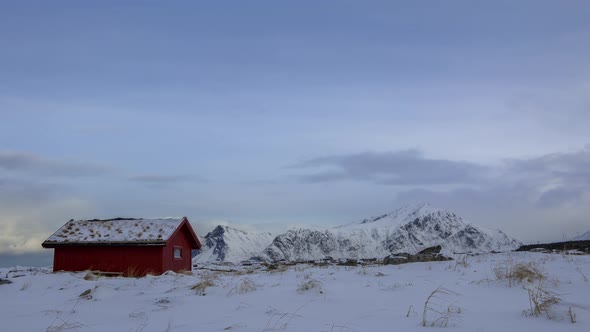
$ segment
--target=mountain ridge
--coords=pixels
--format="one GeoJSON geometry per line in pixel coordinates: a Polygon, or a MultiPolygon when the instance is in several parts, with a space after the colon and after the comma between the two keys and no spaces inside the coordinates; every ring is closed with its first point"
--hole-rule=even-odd
{"type": "Polygon", "coordinates": [[[264,250],[262,257],[271,260],[308,260],[319,259],[329,256],[333,258],[379,258],[402,252],[414,254],[428,247],[441,245],[447,253],[470,252],[484,252],[514,250],[522,244],[499,230],[488,229],[465,222],[455,213],[431,207],[428,203],[404,206],[388,213],[364,219],[359,222],[346,224],[323,230],[317,230],[301,228],[290,230],[276,237],[271,245],[264,250]]]}
{"type": "Polygon", "coordinates": [[[271,261],[283,260],[292,261],[315,260],[327,257],[352,259],[367,258],[381,258],[398,253],[407,253],[414,254],[428,247],[441,245],[445,253],[458,253],[504,251],[517,249],[522,243],[499,230],[489,229],[466,222],[454,212],[434,208],[428,204],[405,205],[393,211],[364,219],[360,221],[323,229],[301,227],[292,229],[271,238],[267,236],[258,239],[256,246],[249,242],[256,240],[255,232],[246,232],[226,226],[218,226],[205,237],[206,245],[205,253],[195,256],[195,262],[221,262],[226,261],[235,262],[250,258],[271,261]],[[240,255],[231,253],[240,251],[240,255]],[[264,241],[269,241],[263,248],[264,241]]]}
{"type": "Polygon", "coordinates": [[[573,241],[579,241],[590,240],[590,230],[580,235],[573,238],[573,241]]]}
{"type": "Polygon", "coordinates": [[[271,243],[274,236],[268,232],[254,232],[242,230],[232,226],[222,225],[218,225],[213,230],[203,237],[203,247],[193,259],[193,264],[216,262],[229,262],[236,263],[249,258],[258,253],[271,243]]]}

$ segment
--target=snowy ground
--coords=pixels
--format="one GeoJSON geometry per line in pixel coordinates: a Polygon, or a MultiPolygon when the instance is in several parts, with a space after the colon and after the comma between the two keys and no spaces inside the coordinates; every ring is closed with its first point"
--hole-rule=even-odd
{"type": "Polygon", "coordinates": [[[560,331],[565,330],[590,331],[590,256],[564,256],[556,254],[526,253],[513,253],[468,257],[466,261],[418,263],[390,266],[356,267],[331,266],[327,267],[293,266],[284,271],[224,272],[194,271],[192,275],[174,274],[141,278],[99,278],[95,280],[84,280],[85,273],[50,273],[46,270],[19,268],[20,273],[0,268],[0,278],[14,282],[0,286],[0,324],[2,331],[302,331],[404,331],[438,329],[445,324],[449,330],[480,331],[560,331]],[[531,316],[528,292],[522,283],[509,284],[508,280],[498,280],[493,268],[513,266],[518,262],[533,263],[548,276],[543,285],[562,299],[550,309],[551,320],[544,314],[539,317],[531,316]],[[431,301],[426,318],[428,327],[422,327],[424,304],[430,293],[441,285],[450,292],[436,295],[431,301]],[[214,285],[201,291],[192,289],[198,283],[214,285]],[[571,324],[570,307],[577,323],[571,324]],[[79,295],[88,290],[89,294],[83,298],[79,295]]]}

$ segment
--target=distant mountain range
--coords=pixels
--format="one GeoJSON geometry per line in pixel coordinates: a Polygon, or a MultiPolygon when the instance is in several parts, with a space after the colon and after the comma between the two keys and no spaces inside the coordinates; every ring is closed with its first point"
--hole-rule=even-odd
{"type": "Polygon", "coordinates": [[[205,236],[206,242],[203,252],[195,257],[195,263],[218,262],[235,262],[252,257],[271,261],[282,260],[293,261],[322,259],[328,256],[334,258],[379,258],[398,253],[415,253],[430,246],[441,245],[445,252],[463,253],[472,252],[506,251],[518,248],[522,243],[510,237],[501,231],[488,229],[467,223],[454,213],[433,208],[427,204],[403,207],[391,212],[357,222],[323,230],[304,228],[293,229],[274,237],[267,233],[257,233],[241,231],[227,226],[219,226],[213,231],[205,236]]]}
{"type": "Polygon", "coordinates": [[[264,250],[273,241],[274,237],[271,233],[265,232],[249,232],[237,229],[232,227],[219,225],[204,237],[201,242],[203,246],[199,253],[193,259],[193,263],[229,262],[236,263],[248,259],[264,250]]]}
{"type": "Polygon", "coordinates": [[[576,241],[590,240],[590,231],[587,232],[574,238],[573,240],[576,241]]]}

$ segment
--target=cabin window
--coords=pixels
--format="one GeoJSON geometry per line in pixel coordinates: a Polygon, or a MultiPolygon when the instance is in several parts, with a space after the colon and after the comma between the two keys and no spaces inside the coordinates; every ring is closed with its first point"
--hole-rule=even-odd
{"type": "Polygon", "coordinates": [[[182,257],[182,248],[180,247],[175,247],[174,250],[174,259],[181,259],[182,257]]]}

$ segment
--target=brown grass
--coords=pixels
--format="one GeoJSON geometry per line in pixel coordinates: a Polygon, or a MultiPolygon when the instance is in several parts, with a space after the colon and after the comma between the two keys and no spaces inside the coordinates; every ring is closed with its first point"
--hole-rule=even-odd
{"type": "Polygon", "coordinates": [[[462,308],[454,305],[448,298],[459,295],[460,294],[440,286],[432,291],[426,300],[424,304],[422,320],[421,324],[425,327],[430,326],[446,327],[455,320],[458,320],[463,310],[462,308]],[[435,318],[431,319],[427,318],[429,313],[435,314],[435,318]]]}
{"type": "Polygon", "coordinates": [[[217,274],[209,273],[210,274],[205,274],[202,276],[200,281],[192,286],[191,285],[191,290],[195,291],[197,295],[205,296],[206,295],[206,291],[209,287],[213,287],[217,285],[216,284],[215,282],[218,278],[217,274]]]}
{"type": "Polygon", "coordinates": [[[138,277],[142,275],[138,272],[140,272],[137,266],[133,265],[134,266],[128,266],[124,273],[122,274],[126,277],[138,277]]]}
{"type": "Polygon", "coordinates": [[[317,292],[319,294],[323,294],[324,292],[321,282],[318,281],[310,278],[303,281],[298,285],[297,290],[298,293],[304,293],[313,290],[317,292]]]}
{"type": "Polygon", "coordinates": [[[576,321],[576,315],[574,311],[573,310],[573,309],[571,305],[568,310],[569,318],[570,316],[570,321],[572,324],[576,323],[577,319],[576,321]]]}
{"type": "Polygon", "coordinates": [[[292,313],[287,312],[285,313],[280,313],[276,312],[270,317],[262,331],[264,332],[281,331],[285,330],[288,326],[292,319],[302,317],[297,313],[308,303],[305,303],[292,313]]]}
{"type": "Polygon", "coordinates": [[[256,283],[251,279],[246,277],[238,282],[228,293],[227,296],[230,296],[236,294],[242,294],[255,291],[256,290],[261,287],[260,286],[260,285],[256,283]]]}
{"type": "Polygon", "coordinates": [[[527,288],[529,298],[530,308],[530,314],[536,317],[540,316],[544,314],[550,319],[552,319],[551,311],[550,310],[552,306],[560,302],[561,300],[556,294],[550,291],[547,287],[544,279],[539,279],[536,285],[532,285],[527,288]]]}
{"type": "Polygon", "coordinates": [[[534,262],[524,263],[518,263],[514,264],[512,260],[510,259],[495,266],[493,270],[495,275],[498,280],[504,280],[508,281],[510,287],[516,284],[528,283],[532,283],[539,280],[545,280],[547,277],[537,266],[534,262]]]}

